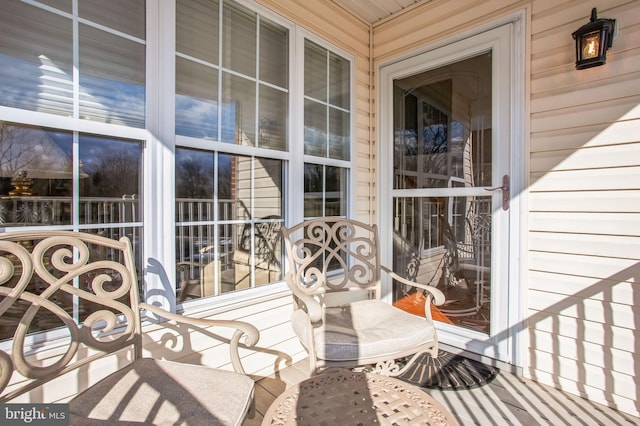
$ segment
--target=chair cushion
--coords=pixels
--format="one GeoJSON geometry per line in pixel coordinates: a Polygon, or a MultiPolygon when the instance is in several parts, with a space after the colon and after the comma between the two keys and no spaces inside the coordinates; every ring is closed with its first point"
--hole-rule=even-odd
{"type": "Polygon", "coordinates": [[[81,393],[70,402],[70,412],[71,424],[87,425],[94,424],[116,424],[127,423],[167,425],[181,424],[186,425],[241,425],[253,399],[254,382],[249,376],[204,366],[142,358],[119,370],[81,393]]]}
{"type": "MultiPolygon", "coordinates": [[[[333,361],[352,360],[389,355],[414,348],[423,343],[433,341],[435,337],[435,330],[432,323],[427,322],[425,318],[413,315],[378,300],[362,300],[339,307],[325,308],[323,324],[313,330],[315,337],[317,358],[333,361]]],[[[294,330],[305,346],[309,345],[307,332],[309,327],[308,318],[303,311],[297,310],[292,317],[292,321],[294,330]]]]}

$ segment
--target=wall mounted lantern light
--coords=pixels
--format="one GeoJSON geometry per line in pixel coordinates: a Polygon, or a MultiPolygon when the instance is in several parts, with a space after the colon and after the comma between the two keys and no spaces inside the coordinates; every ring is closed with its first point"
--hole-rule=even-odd
{"type": "Polygon", "coordinates": [[[597,8],[592,8],[590,22],[582,26],[572,34],[576,45],[576,69],[579,70],[602,65],[606,63],[606,52],[608,48],[612,47],[616,23],[616,19],[597,19],[597,8]]]}

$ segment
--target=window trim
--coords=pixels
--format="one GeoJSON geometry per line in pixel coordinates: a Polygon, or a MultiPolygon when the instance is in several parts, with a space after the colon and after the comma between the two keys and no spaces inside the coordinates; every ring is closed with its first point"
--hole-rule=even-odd
{"type": "MultiPolygon", "coordinates": [[[[295,56],[299,61],[296,68],[296,73],[292,80],[295,78],[297,96],[294,101],[298,111],[302,111],[302,117],[293,123],[292,141],[303,141],[295,145],[295,158],[301,160],[301,165],[289,181],[294,186],[289,193],[304,195],[304,164],[307,163],[344,168],[348,170],[347,182],[345,186],[347,190],[346,198],[347,202],[346,211],[346,217],[354,217],[356,200],[355,191],[356,181],[355,176],[356,172],[355,155],[356,150],[355,123],[355,59],[354,55],[301,27],[297,26],[295,36],[295,56]],[[333,158],[316,156],[304,154],[304,65],[305,39],[310,41],[342,57],[349,62],[350,93],[349,106],[349,160],[342,160],[333,158]]],[[[290,199],[288,214],[285,224],[290,226],[300,222],[304,219],[304,196],[297,199],[290,199]]]]}

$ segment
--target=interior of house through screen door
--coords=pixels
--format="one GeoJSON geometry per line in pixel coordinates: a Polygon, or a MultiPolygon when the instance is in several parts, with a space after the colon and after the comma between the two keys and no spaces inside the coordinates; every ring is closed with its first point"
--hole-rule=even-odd
{"type": "MultiPolygon", "coordinates": [[[[388,227],[392,228],[392,259],[394,270],[409,279],[441,289],[447,295],[445,304],[432,310],[433,316],[443,324],[445,339],[475,347],[474,351],[497,358],[505,358],[500,355],[508,307],[508,214],[510,194],[509,127],[509,82],[500,78],[509,73],[509,62],[500,40],[509,36],[509,30],[498,30],[394,64],[387,74],[386,88],[392,109],[387,129],[391,139],[388,165],[390,185],[388,227]]],[[[424,309],[422,294],[395,282],[392,288],[393,304],[420,315],[424,309]]]]}

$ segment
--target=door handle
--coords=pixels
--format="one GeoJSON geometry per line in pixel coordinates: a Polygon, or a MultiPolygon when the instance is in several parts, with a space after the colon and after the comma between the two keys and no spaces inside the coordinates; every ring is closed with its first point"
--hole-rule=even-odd
{"type": "Polygon", "coordinates": [[[510,190],[510,180],[509,175],[504,175],[502,179],[502,186],[497,187],[485,188],[485,190],[489,191],[493,191],[502,190],[502,206],[503,210],[509,210],[510,190]]]}

